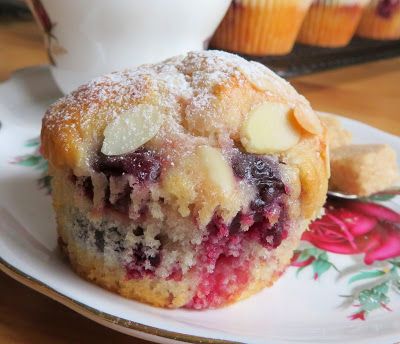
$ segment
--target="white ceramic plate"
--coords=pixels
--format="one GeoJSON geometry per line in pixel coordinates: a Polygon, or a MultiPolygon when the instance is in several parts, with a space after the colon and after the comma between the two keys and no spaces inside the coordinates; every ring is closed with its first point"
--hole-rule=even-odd
{"type": "MultiPolygon", "coordinates": [[[[46,67],[20,70],[12,79],[0,85],[0,119],[2,124],[0,134],[0,268],[19,281],[58,301],[93,320],[127,334],[162,343],[190,342],[199,343],[239,342],[244,343],[393,343],[400,340],[400,298],[392,281],[391,289],[381,288],[382,304],[393,311],[388,310],[379,304],[375,309],[367,314],[362,312],[356,301],[341,296],[372,287],[389,279],[388,268],[397,270],[388,260],[367,266],[363,263],[363,254],[353,255],[342,255],[331,253],[320,257],[320,266],[310,265],[296,276],[297,267],[290,267],[285,275],[271,288],[265,290],[249,299],[223,309],[206,311],[168,310],[156,308],[125,299],[82,280],[71,271],[57,251],[55,224],[51,208],[50,196],[36,183],[41,173],[41,159],[33,152],[36,148],[34,141],[27,145],[28,140],[37,137],[40,130],[41,118],[46,107],[60,96],[46,67]],[[382,271],[374,278],[368,278],[349,284],[349,279],[362,270],[382,271]],[[316,281],[312,278],[314,266],[322,274],[316,281]],[[327,267],[326,262],[332,262],[341,272],[327,267]],[[355,315],[355,320],[349,319],[350,315],[355,315]],[[360,321],[357,316],[367,318],[360,321]]],[[[343,119],[345,126],[353,132],[356,142],[387,143],[394,147],[400,157],[400,140],[396,137],[355,121],[343,119]]],[[[399,210],[399,197],[386,204],[399,210]]]]}

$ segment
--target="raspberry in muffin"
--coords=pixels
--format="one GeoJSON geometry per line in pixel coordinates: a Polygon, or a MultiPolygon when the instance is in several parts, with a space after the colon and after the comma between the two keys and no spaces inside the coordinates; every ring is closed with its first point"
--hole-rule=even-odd
{"type": "Polygon", "coordinates": [[[53,202],[58,224],[59,242],[75,271],[84,278],[126,297],[162,307],[203,309],[220,307],[246,297],[273,283],[285,270],[304,230],[321,209],[325,199],[329,169],[325,129],[306,100],[285,81],[263,66],[224,52],[209,51],[189,53],[160,63],[114,73],[98,78],[59,100],[48,109],[43,120],[42,135],[42,150],[49,163],[53,186],[53,202]]]}

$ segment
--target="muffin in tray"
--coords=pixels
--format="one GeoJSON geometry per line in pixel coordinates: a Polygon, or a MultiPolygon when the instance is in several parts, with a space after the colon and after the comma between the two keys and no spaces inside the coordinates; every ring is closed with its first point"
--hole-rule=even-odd
{"type": "Polygon", "coordinates": [[[369,0],[314,0],[305,18],[296,41],[305,44],[314,45],[324,47],[339,47],[346,46],[350,41],[354,34],[362,15],[364,9],[369,0]]]}
{"type": "Polygon", "coordinates": [[[365,11],[357,29],[357,34],[362,37],[383,40],[391,40],[400,39],[400,0],[372,0],[365,11]]]}
{"type": "Polygon", "coordinates": [[[223,20],[216,31],[211,41],[211,46],[220,49],[251,55],[281,55],[289,53],[292,49],[302,22],[310,5],[312,0],[234,0],[223,20]]]}
{"type": "Polygon", "coordinates": [[[318,215],[325,199],[329,169],[325,130],[307,101],[288,84],[265,67],[230,54],[216,51],[190,53],[155,64],[106,75],[82,86],[50,107],[44,117],[41,137],[43,153],[49,162],[53,186],[53,201],[57,219],[60,245],[79,275],[123,296],[162,307],[203,309],[219,307],[246,297],[271,284],[283,273],[308,223],[318,215]]]}

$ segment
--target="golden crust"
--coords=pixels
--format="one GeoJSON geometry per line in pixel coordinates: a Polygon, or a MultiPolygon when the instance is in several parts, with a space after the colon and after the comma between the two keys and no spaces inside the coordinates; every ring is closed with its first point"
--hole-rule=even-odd
{"type": "Polygon", "coordinates": [[[115,117],[138,104],[153,104],[162,109],[168,108],[167,115],[172,117],[178,129],[172,130],[171,121],[166,121],[169,130],[164,130],[161,137],[156,137],[153,143],[160,141],[166,142],[180,134],[179,129],[186,133],[207,138],[216,134],[227,134],[234,139],[238,134],[239,126],[246,115],[254,106],[265,101],[274,101],[290,104],[295,111],[295,116],[306,130],[314,134],[320,134],[320,123],[306,100],[297,93],[290,84],[277,76],[265,67],[254,62],[248,62],[234,55],[215,51],[191,53],[184,57],[178,57],[156,65],[146,65],[134,70],[113,73],[94,80],[59,100],[48,109],[43,119],[42,136],[42,148],[44,156],[55,166],[72,168],[85,167],[85,158],[91,156],[101,145],[105,128],[115,117]]]}
{"type": "Polygon", "coordinates": [[[289,104],[294,110],[295,116],[303,130],[302,138],[298,144],[281,155],[300,169],[303,198],[309,209],[306,215],[315,214],[323,203],[325,188],[329,174],[328,168],[329,164],[325,153],[327,141],[326,132],[308,102],[294,90],[292,86],[263,66],[254,62],[248,62],[234,55],[216,51],[190,53],[155,65],[146,65],[133,70],[114,73],[97,79],[79,88],[74,92],[58,101],[49,108],[44,117],[41,136],[43,154],[54,167],[72,169],[76,175],[91,174],[90,160],[100,149],[103,139],[103,132],[107,124],[124,111],[138,104],[151,104],[159,107],[168,117],[157,135],[145,144],[167,155],[172,165],[178,163],[184,154],[190,154],[200,144],[219,145],[221,141],[233,140],[237,142],[240,126],[248,112],[256,105],[266,101],[274,101],[289,104]]]}
{"type": "Polygon", "coordinates": [[[149,77],[143,76],[135,82],[131,81],[131,85],[128,81],[129,75],[122,72],[119,76],[119,80],[126,80],[126,86],[118,88],[116,83],[111,77],[98,80],[80,87],[76,91],[54,103],[46,112],[42,122],[41,142],[42,153],[49,161],[54,166],[74,169],[87,166],[85,159],[90,156],[90,150],[98,149],[101,143],[103,132],[106,126],[113,118],[115,111],[121,112],[140,103],[144,103],[151,96],[149,77]],[[127,95],[121,99],[117,92],[123,92],[127,95]],[[104,96],[102,89],[106,92],[104,96]],[[140,93],[137,88],[141,88],[140,93]]]}
{"type": "MultiPolygon", "coordinates": [[[[301,184],[301,193],[300,197],[303,216],[307,219],[314,219],[318,214],[320,208],[325,202],[328,185],[328,179],[330,172],[328,145],[326,141],[314,136],[309,135],[309,137],[289,151],[286,157],[289,165],[295,165],[299,169],[299,173],[301,184]],[[317,150],[314,149],[318,146],[317,150]]],[[[324,129],[324,137],[326,137],[326,129],[324,129]]]]}

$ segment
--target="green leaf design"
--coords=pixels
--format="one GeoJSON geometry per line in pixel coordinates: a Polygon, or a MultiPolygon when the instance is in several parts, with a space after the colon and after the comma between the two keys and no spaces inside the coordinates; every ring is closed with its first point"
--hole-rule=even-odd
{"type": "Polygon", "coordinates": [[[304,267],[299,267],[296,273],[296,277],[297,276],[301,273],[300,272],[304,270],[307,266],[302,266],[304,267]]]}
{"type": "Polygon", "coordinates": [[[400,293],[400,278],[399,278],[397,279],[396,279],[392,282],[393,288],[397,293],[400,293]]]}
{"type": "MultiPolygon", "coordinates": [[[[396,257],[380,262],[375,269],[363,271],[358,271],[348,279],[348,285],[358,281],[365,281],[364,284],[359,285],[354,289],[350,295],[339,295],[351,298],[353,306],[357,307],[357,311],[348,317],[352,320],[366,320],[370,312],[380,309],[391,311],[390,307],[390,300],[391,293],[400,293],[400,257],[396,257]],[[371,288],[371,278],[373,283],[371,288]],[[383,267],[381,264],[385,264],[383,267]]],[[[311,266],[313,271],[314,280],[321,276],[332,268],[338,270],[336,266],[330,261],[329,252],[313,247],[308,247],[301,250],[295,250],[296,257],[294,267],[297,267],[296,276],[307,267],[311,266]],[[306,260],[312,260],[306,265],[302,266],[297,264],[308,261],[306,260]]]]}
{"type": "Polygon", "coordinates": [[[381,294],[385,294],[387,293],[389,288],[388,285],[388,281],[385,282],[378,285],[373,288],[372,287],[373,293],[381,294]]]}
{"type": "Polygon", "coordinates": [[[11,163],[17,164],[22,166],[31,167],[36,170],[41,171],[41,175],[37,181],[40,189],[47,189],[47,193],[51,193],[51,178],[48,174],[48,163],[43,157],[40,153],[39,149],[40,143],[40,138],[36,137],[27,141],[25,144],[25,147],[33,148],[34,151],[30,154],[18,157],[11,163]]]}
{"type": "Polygon", "coordinates": [[[25,144],[26,147],[38,147],[40,144],[40,140],[37,136],[37,138],[35,138],[28,140],[25,144]]]}
{"type": "Polygon", "coordinates": [[[314,272],[314,276],[319,277],[327,271],[334,265],[327,260],[326,259],[322,259],[318,257],[312,264],[313,272],[314,272]]]}
{"type": "Polygon", "coordinates": [[[17,160],[17,164],[23,166],[32,167],[38,165],[43,158],[41,156],[33,155],[28,155],[20,158],[22,159],[18,161],[17,160]]]}
{"type": "Polygon", "coordinates": [[[311,257],[312,257],[312,256],[307,249],[302,251],[297,259],[298,262],[303,262],[307,260],[311,257]]]}
{"type": "Polygon", "coordinates": [[[365,320],[366,316],[372,311],[379,309],[384,309],[391,311],[389,307],[390,299],[389,294],[390,290],[400,292],[400,276],[398,270],[399,268],[400,258],[389,260],[387,260],[387,263],[392,265],[382,270],[378,270],[364,271],[353,276],[349,281],[349,283],[359,280],[371,278],[377,278],[376,285],[371,288],[364,288],[357,294],[352,297],[357,302],[356,306],[359,307],[359,311],[350,317],[352,320],[357,319],[365,320]],[[356,316],[361,314],[363,316],[356,316]]]}
{"type": "Polygon", "coordinates": [[[349,279],[348,283],[350,284],[357,281],[365,279],[377,277],[381,276],[385,274],[385,272],[381,270],[373,270],[371,271],[363,271],[355,275],[349,279]]]}
{"type": "Polygon", "coordinates": [[[49,195],[51,192],[51,176],[47,175],[45,175],[38,179],[38,182],[39,188],[44,189],[46,190],[49,195]]]}
{"type": "Polygon", "coordinates": [[[398,268],[400,268],[400,258],[396,258],[398,259],[390,260],[388,262],[398,268]]]}
{"type": "Polygon", "coordinates": [[[45,159],[41,158],[41,162],[40,160],[39,162],[35,167],[35,168],[44,172],[47,172],[48,168],[48,163],[45,159]]]}
{"type": "Polygon", "coordinates": [[[390,302],[390,298],[387,295],[389,289],[388,280],[372,288],[363,290],[358,294],[358,300],[360,304],[360,308],[368,312],[375,310],[382,307],[382,305],[386,305],[390,302]]]}
{"type": "Polygon", "coordinates": [[[297,261],[301,262],[306,260],[310,258],[311,257],[316,257],[324,253],[326,254],[326,252],[314,247],[310,247],[302,250],[295,250],[295,254],[299,254],[299,256],[297,259],[297,261]]]}
{"type": "Polygon", "coordinates": [[[367,197],[364,197],[360,200],[364,201],[369,202],[374,202],[387,201],[392,199],[399,195],[400,195],[400,188],[396,188],[389,191],[385,191],[377,193],[367,197]]]}
{"type": "Polygon", "coordinates": [[[360,200],[367,202],[376,201],[374,202],[379,202],[388,201],[396,197],[396,195],[394,194],[383,194],[381,195],[373,195],[369,197],[363,198],[360,200]]]}
{"type": "Polygon", "coordinates": [[[296,277],[302,271],[309,266],[312,266],[314,279],[316,279],[322,275],[331,268],[333,268],[338,271],[335,265],[330,262],[327,252],[314,247],[310,247],[302,250],[296,250],[295,252],[298,256],[296,259],[296,263],[301,263],[313,258],[314,260],[307,265],[303,266],[296,266],[297,268],[296,277]]]}

